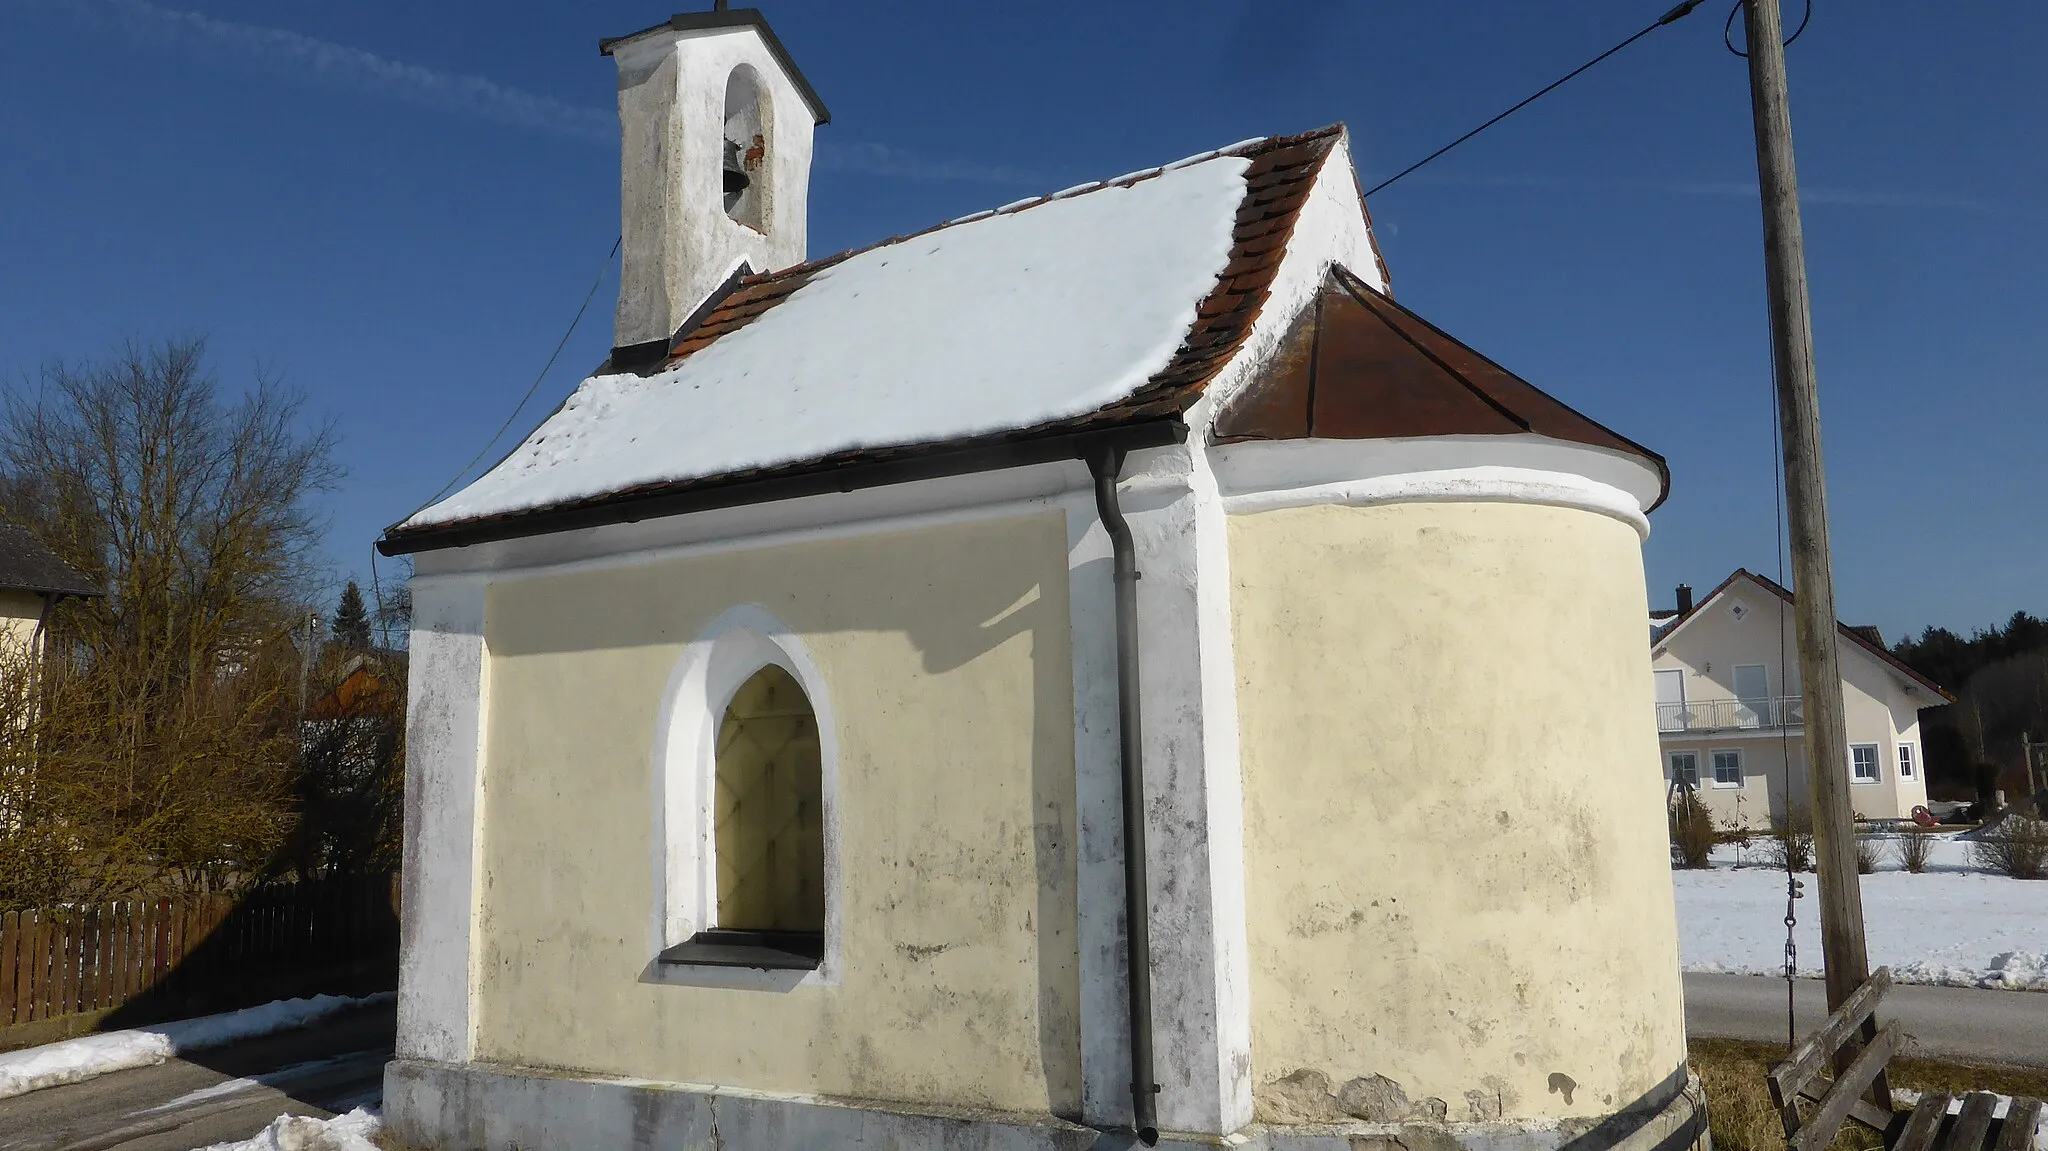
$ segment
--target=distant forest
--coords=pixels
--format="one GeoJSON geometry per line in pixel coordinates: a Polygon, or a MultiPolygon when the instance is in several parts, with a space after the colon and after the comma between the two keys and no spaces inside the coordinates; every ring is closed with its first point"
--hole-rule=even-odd
{"type": "Polygon", "coordinates": [[[2004,788],[2011,800],[2029,789],[2024,739],[2048,743],[2048,620],[2016,612],[2002,627],[1977,631],[1966,639],[1944,628],[1930,628],[1891,647],[1895,657],[1959,697],[1954,705],[1921,710],[1922,735],[1931,795],[1937,798],[1988,798],[1991,791],[2004,788]]]}

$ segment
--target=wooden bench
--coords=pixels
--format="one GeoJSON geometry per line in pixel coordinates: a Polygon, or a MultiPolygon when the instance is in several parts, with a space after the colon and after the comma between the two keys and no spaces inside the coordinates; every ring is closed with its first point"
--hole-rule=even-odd
{"type": "Polygon", "coordinates": [[[1888,1151],[2034,1151],[2034,1132],[2045,1106],[2041,1100],[2014,1097],[2004,1120],[1994,1119],[1997,1096],[1984,1092],[1966,1093],[1960,1113],[1952,1118],[1947,1115],[1952,1096],[1942,1091],[1924,1095],[1909,1114],[1894,1110],[1885,1067],[1904,1037],[1895,1021],[1879,1028],[1874,1014],[1891,983],[1889,968],[1880,968],[1810,1037],[1769,1072],[1770,1095],[1782,1118],[1790,1151],[1821,1151],[1831,1142],[1845,1120],[1854,1119],[1880,1133],[1888,1151]],[[1855,1054],[1848,1067],[1830,1080],[1822,1073],[1835,1064],[1846,1046],[1855,1054]],[[1798,1109],[1801,1100],[1813,1105],[1812,1114],[1803,1120],[1798,1109]]]}

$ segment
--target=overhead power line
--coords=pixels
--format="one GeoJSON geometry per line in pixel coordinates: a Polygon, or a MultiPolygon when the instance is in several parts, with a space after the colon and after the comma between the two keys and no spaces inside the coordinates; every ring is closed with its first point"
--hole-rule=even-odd
{"type": "Polygon", "coordinates": [[[519,402],[493,435],[472,459],[465,464],[442,489],[420,506],[413,514],[436,503],[459,483],[477,463],[483,459],[511,427],[549,373],[579,325],[588,307],[609,271],[612,260],[618,255],[622,242],[622,236],[614,242],[596,278],[554,350],[519,402]]]}
{"type": "Polygon", "coordinates": [[[1702,4],[1705,0],[1686,0],[1665,13],[1654,22],[1533,94],[1375,186],[1365,194],[1369,197],[1435,160],[1598,64],[1633,44],[1657,29],[1680,20],[1702,4]]]}

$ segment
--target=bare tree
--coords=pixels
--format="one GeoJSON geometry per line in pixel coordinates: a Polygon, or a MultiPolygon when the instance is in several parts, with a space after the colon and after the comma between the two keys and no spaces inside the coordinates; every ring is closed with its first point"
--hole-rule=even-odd
{"type": "Polygon", "coordinates": [[[26,525],[107,591],[103,599],[67,602],[53,618],[30,766],[42,827],[60,826],[74,847],[76,897],[163,883],[215,889],[251,879],[267,864],[293,824],[292,777],[297,758],[296,659],[288,638],[318,589],[313,557],[322,526],[312,499],[337,481],[331,426],[305,424],[300,398],[266,375],[237,399],[225,399],[205,365],[205,341],[189,338],[149,347],[127,346],[105,361],[45,368],[38,382],[11,390],[0,426],[0,513],[26,525]]]}
{"type": "Polygon", "coordinates": [[[403,653],[347,654],[339,649],[321,671],[322,690],[305,723],[298,785],[302,815],[288,854],[300,878],[386,874],[398,868],[402,817],[406,668],[403,653]]]}
{"type": "Polygon", "coordinates": [[[413,603],[410,583],[413,570],[411,556],[397,557],[394,572],[380,580],[377,586],[376,621],[385,649],[402,649],[408,647],[413,614],[413,603]]]}

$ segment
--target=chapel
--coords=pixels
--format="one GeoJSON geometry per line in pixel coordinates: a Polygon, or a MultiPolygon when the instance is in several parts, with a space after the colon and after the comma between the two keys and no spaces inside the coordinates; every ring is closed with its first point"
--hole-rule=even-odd
{"type": "Polygon", "coordinates": [[[387,529],[378,547],[415,561],[398,1057],[387,1070],[386,1120],[400,1138],[446,1148],[1180,1147],[1669,1150],[1705,1143],[1700,1087],[1688,1069],[1649,660],[1642,544],[1669,480],[1661,457],[1523,379],[1396,300],[1342,126],[1244,141],[814,259],[804,236],[813,139],[829,112],[759,12],[719,7],[602,43],[619,76],[623,263],[612,352],[514,451],[478,480],[387,529]]]}

